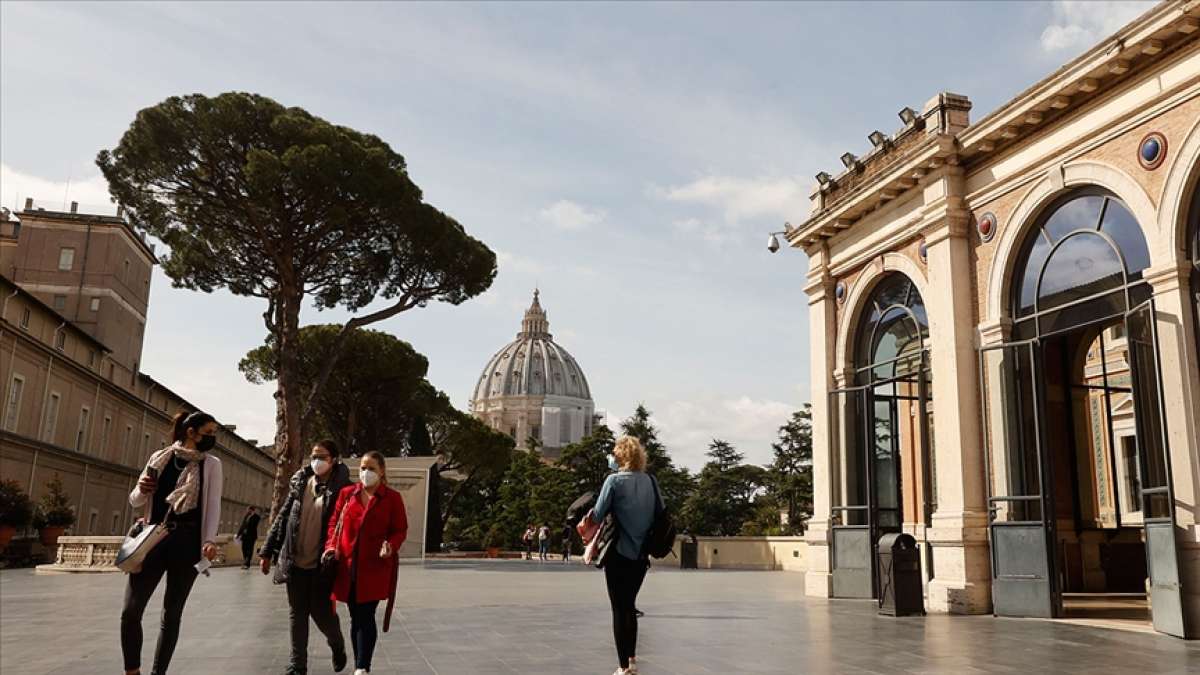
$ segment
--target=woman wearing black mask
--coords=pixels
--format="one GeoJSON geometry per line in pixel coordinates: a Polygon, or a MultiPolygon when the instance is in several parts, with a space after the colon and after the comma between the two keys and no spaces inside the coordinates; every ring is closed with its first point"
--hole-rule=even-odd
{"type": "Polygon", "coordinates": [[[220,461],[208,452],[215,446],[217,425],[213,417],[203,412],[180,413],[174,419],[173,444],[153,453],[128,501],[135,508],[148,508],[150,523],[166,523],[169,533],[147,556],[140,571],[129,575],[121,618],[121,640],[126,675],[141,675],[142,617],[149,600],[165,573],[167,579],[161,628],[155,652],[152,675],[165,675],[178,638],[183,609],[198,572],[196,566],[202,557],[211,562],[217,555],[216,537],[219,524],[222,487],[222,470],[220,461]]]}

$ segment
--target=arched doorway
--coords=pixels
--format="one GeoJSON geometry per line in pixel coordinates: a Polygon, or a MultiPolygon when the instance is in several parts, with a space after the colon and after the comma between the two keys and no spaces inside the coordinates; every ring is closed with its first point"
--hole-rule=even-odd
{"type": "Polygon", "coordinates": [[[996,615],[1056,617],[1099,614],[1134,620],[1149,618],[1144,588],[1149,577],[1156,629],[1183,635],[1169,465],[1163,439],[1162,399],[1152,290],[1141,276],[1150,263],[1148,247],[1139,224],[1122,201],[1107,191],[1090,188],[1072,192],[1049,204],[1025,236],[1014,267],[1010,311],[1013,341],[981,350],[981,375],[990,490],[989,504],[994,606],[996,615]]]}
{"type": "Polygon", "coordinates": [[[902,273],[892,272],[880,278],[866,300],[852,332],[854,346],[848,387],[831,392],[830,408],[836,482],[831,516],[833,597],[873,598],[878,589],[874,562],[878,537],[920,524],[928,524],[932,506],[931,432],[932,416],[928,351],[929,328],[924,302],[913,282],[902,273]]]}

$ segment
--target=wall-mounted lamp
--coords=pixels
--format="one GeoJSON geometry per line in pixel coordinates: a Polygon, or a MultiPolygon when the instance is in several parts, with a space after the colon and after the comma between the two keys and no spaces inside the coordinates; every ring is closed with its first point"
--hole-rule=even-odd
{"type": "Polygon", "coordinates": [[[841,154],[840,160],[847,169],[854,170],[860,167],[860,163],[857,157],[853,153],[848,152],[841,154]]]}
{"type": "Polygon", "coordinates": [[[833,184],[833,180],[831,176],[826,172],[823,171],[818,173],[815,177],[819,184],[823,188],[830,188],[833,184]]]}
{"type": "Polygon", "coordinates": [[[904,107],[898,114],[898,115],[906,127],[914,124],[918,115],[916,111],[909,107],[904,107]]]}
{"type": "Polygon", "coordinates": [[[868,135],[868,139],[874,148],[879,149],[885,147],[888,143],[888,137],[879,130],[876,130],[868,135]]]}

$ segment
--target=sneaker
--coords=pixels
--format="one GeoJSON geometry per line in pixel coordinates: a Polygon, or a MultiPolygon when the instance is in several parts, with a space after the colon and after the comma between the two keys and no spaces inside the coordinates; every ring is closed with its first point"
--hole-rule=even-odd
{"type": "Polygon", "coordinates": [[[632,658],[631,658],[629,666],[625,671],[628,675],[637,675],[638,669],[636,661],[632,658]]]}
{"type": "Polygon", "coordinates": [[[332,655],[332,660],[333,670],[338,673],[342,672],[347,664],[348,658],[344,647],[334,651],[332,655]]]}
{"type": "Polygon", "coordinates": [[[355,670],[353,675],[369,675],[369,671],[360,668],[355,670]]]}

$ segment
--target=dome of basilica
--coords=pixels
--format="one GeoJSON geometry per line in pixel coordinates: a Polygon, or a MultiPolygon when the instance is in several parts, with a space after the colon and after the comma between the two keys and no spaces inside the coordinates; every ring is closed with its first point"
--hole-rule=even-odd
{"type": "Polygon", "coordinates": [[[535,291],[532,305],[526,310],[521,330],[516,339],[503,347],[490,359],[480,376],[472,398],[473,404],[477,405],[489,399],[516,396],[549,396],[591,400],[591,393],[583,372],[574,357],[552,339],[546,314],[539,302],[539,292],[535,291]]]}

